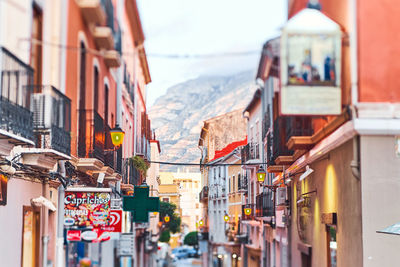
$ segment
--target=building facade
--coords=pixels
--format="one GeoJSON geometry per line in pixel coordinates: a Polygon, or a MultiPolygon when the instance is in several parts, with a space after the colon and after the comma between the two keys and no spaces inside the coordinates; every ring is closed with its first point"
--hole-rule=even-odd
{"type": "Polygon", "coordinates": [[[391,265],[398,257],[394,250],[397,240],[395,236],[381,234],[380,231],[397,222],[396,213],[380,208],[398,200],[397,194],[392,191],[397,184],[394,173],[398,172],[397,136],[399,127],[394,126],[398,123],[397,113],[398,91],[391,86],[397,84],[390,78],[395,68],[379,68],[374,62],[387,66],[392,49],[393,38],[391,26],[395,20],[398,7],[388,10],[380,9],[382,2],[340,1],[336,3],[321,0],[316,4],[292,0],[288,2],[288,22],[283,28],[281,37],[270,40],[264,45],[257,76],[261,89],[264,150],[268,173],[272,176],[273,186],[266,186],[274,191],[274,222],[266,228],[266,243],[263,251],[265,266],[368,266],[391,265]],[[372,25],[367,16],[374,12],[374,20],[388,26],[383,30],[372,25]],[[291,42],[297,37],[310,40],[315,45],[308,47],[298,39],[293,47],[291,42]],[[326,40],[311,39],[313,34],[329,36],[326,40]],[[320,102],[308,101],[319,96],[320,102]],[[291,99],[289,94],[294,95],[297,99],[291,99]],[[331,92],[328,99],[325,92],[331,92]]]}

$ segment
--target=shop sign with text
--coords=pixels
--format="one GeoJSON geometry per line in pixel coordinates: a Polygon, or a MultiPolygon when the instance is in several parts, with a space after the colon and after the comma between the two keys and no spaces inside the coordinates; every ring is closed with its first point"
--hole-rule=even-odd
{"type": "Polygon", "coordinates": [[[72,189],[65,190],[64,205],[64,224],[67,226],[78,226],[82,227],[95,226],[95,227],[108,225],[110,217],[110,210],[111,194],[110,189],[102,188],[76,188],[72,189]]]}

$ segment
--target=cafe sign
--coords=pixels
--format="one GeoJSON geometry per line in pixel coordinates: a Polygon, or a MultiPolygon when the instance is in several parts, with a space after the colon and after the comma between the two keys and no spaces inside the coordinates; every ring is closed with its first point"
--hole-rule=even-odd
{"type": "Polygon", "coordinates": [[[75,226],[84,227],[93,226],[95,227],[108,225],[110,214],[111,193],[111,189],[107,188],[89,188],[84,187],[80,188],[73,188],[65,190],[64,203],[64,224],[67,226],[75,226]]]}

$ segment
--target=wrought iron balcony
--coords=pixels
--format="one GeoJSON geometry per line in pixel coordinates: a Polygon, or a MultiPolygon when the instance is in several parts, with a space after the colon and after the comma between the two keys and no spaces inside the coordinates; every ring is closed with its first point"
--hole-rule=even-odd
{"type": "Polygon", "coordinates": [[[259,144],[257,143],[248,143],[247,145],[242,148],[241,152],[242,162],[244,163],[250,160],[258,159],[260,158],[259,149],[259,144]]]}
{"type": "Polygon", "coordinates": [[[105,127],[103,118],[94,110],[78,110],[79,120],[79,125],[78,148],[78,156],[84,158],[96,158],[104,162],[105,136],[105,127]]]}
{"type": "Polygon", "coordinates": [[[242,191],[242,190],[246,192],[244,193],[247,193],[248,187],[248,178],[247,176],[243,176],[242,178],[241,176],[239,180],[238,178],[238,190],[242,191]]]}
{"type": "Polygon", "coordinates": [[[33,126],[33,114],[31,111],[31,100],[32,88],[29,86],[33,80],[33,69],[19,59],[4,47],[0,47],[1,58],[0,73],[0,128],[14,134],[28,139],[34,141],[33,126]]]}
{"type": "Polygon", "coordinates": [[[264,114],[262,122],[262,137],[264,138],[266,135],[271,126],[270,111],[270,105],[268,105],[265,113],[264,114]]]}
{"type": "Polygon", "coordinates": [[[204,186],[199,194],[200,203],[201,202],[203,202],[207,200],[208,198],[208,186],[204,186]]]}
{"type": "Polygon", "coordinates": [[[122,173],[122,181],[124,184],[139,185],[141,181],[140,177],[140,173],[133,165],[131,158],[126,158],[121,160],[121,165],[122,165],[121,169],[122,173]]]}
{"type": "Polygon", "coordinates": [[[274,165],[277,157],[282,156],[291,156],[295,151],[287,149],[287,143],[291,136],[311,136],[313,133],[311,118],[307,117],[279,117],[274,121],[273,128],[273,134],[269,133],[267,136],[267,153],[268,165],[274,165]]]}
{"type": "Polygon", "coordinates": [[[33,95],[33,109],[34,113],[33,120],[36,142],[39,147],[44,148],[51,148],[67,155],[69,155],[71,150],[71,138],[70,133],[71,129],[71,108],[70,99],[52,86],[32,86],[35,93],[33,95]]]}
{"type": "Polygon", "coordinates": [[[84,158],[96,158],[104,162],[104,164],[112,168],[116,171],[120,173],[122,172],[122,147],[116,150],[115,151],[112,142],[110,133],[111,127],[105,123],[104,119],[94,110],[79,110],[79,125],[78,152],[78,156],[84,158]]]}
{"type": "Polygon", "coordinates": [[[256,217],[264,217],[273,216],[274,214],[274,209],[273,192],[269,190],[270,191],[264,192],[256,196],[256,217]]]}

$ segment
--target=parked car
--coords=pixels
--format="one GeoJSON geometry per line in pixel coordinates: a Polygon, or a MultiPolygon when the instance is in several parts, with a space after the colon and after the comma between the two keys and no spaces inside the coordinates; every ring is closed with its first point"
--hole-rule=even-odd
{"type": "Polygon", "coordinates": [[[188,256],[191,257],[198,257],[200,256],[198,250],[197,250],[193,248],[189,248],[188,251],[188,256]]]}
{"type": "Polygon", "coordinates": [[[181,259],[188,258],[189,254],[189,248],[179,247],[178,247],[172,250],[172,258],[175,259],[181,259]]]}

